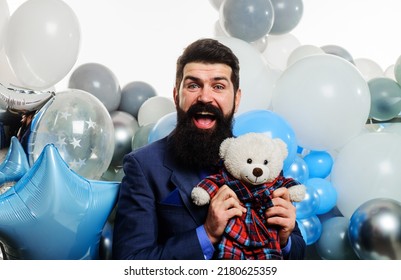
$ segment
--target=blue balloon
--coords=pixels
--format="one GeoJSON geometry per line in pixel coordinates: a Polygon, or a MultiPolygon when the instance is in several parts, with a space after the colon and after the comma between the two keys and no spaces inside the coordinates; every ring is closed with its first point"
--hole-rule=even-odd
{"type": "Polygon", "coordinates": [[[294,131],[287,121],[276,113],[269,110],[251,110],[236,116],[233,128],[233,132],[234,136],[238,136],[247,133],[251,132],[262,133],[266,134],[272,138],[279,138],[284,141],[287,145],[288,155],[284,162],[283,170],[288,169],[293,162],[297,153],[298,146],[294,131]]]}
{"type": "Polygon", "coordinates": [[[319,197],[319,205],[316,211],[317,216],[318,215],[325,214],[327,213],[335,207],[337,203],[337,194],[336,190],[330,181],[320,178],[311,178],[306,181],[305,185],[313,187],[316,191],[319,197]]]}
{"type": "Polygon", "coordinates": [[[326,178],[331,172],[333,164],[333,159],[331,155],[327,152],[325,151],[312,151],[304,157],[304,159],[309,169],[309,176],[312,178],[316,177],[319,178],[326,178]]]}
{"type": "Polygon", "coordinates": [[[306,245],[311,245],[317,242],[319,239],[322,233],[322,225],[319,219],[316,215],[313,215],[309,217],[304,219],[297,219],[298,224],[301,224],[304,232],[304,234],[301,230],[301,233],[306,235],[306,238],[303,239],[306,241],[306,245]]]}
{"type": "Polygon", "coordinates": [[[320,203],[318,194],[316,190],[315,190],[313,186],[306,185],[306,190],[305,197],[302,201],[298,202],[293,202],[296,208],[296,218],[298,219],[302,219],[310,217],[317,214],[318,213],[316,213],[320,203]]]}
{"type": "Polygon", "coordinates": [[[0,186],[8,182],[15,182],[22,178],[29,169],[29,164],[27,156],[21,144],[18,139],[14,136],[12,136],[9,148],[4,160],[3,161],[0,166],[0,186]]]}
{"type": "Polygon", "coordinates": [[[149,133],[148,138],[148,143],[151,143],[160,139],[166,136],[171,132],[173,131],[176,126],[177,117],[177,113],[175,112],[171,112],[160,118],[152,128],[149,133]]]}
{"type": "Polygon", "coordinates": [[[302,184],[304,184],[309,177],[309,172],[308,167],[305,162],[300,156],[296,155],[293,162],[288,169],[284,170],[284,176],[286,177],[290,177],[296,180],[302,184]]]}
{"type": "Polygon", "coordinates": [[[88,180],[71,170],[62,158],[53,144],[47,144],[38,159],[31,168],[14,186],[0,196],[0,241],[3,246],[3,254],[5,259],[30,259],[45,260],[60,259],[64,260],[71,259],[99,259],[99,246],[102,230],[116,202],[119,189],[119,182],[112,182],[88,180]]]}

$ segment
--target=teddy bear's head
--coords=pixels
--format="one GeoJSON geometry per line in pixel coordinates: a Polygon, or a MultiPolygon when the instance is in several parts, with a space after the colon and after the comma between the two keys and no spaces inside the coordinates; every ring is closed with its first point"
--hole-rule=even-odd
{"type": "Polygon", "coordinates": [[[271,182],[278,177],[283,168],[284,161],[288,154],[287,146],[285,142],[278,138],[273,139],[266,135],[261,133],[255,133],[251,132],[239,136],[235,138],[228,138],[221,143],[220,150],[220,157],[224,160],[224,165],[229,173],[237,179],[248,184],[256,185],[271,182]]]}

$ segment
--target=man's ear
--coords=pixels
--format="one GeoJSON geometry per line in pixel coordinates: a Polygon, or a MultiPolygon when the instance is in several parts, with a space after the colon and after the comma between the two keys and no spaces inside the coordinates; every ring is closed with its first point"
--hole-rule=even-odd
{"type": "Polygon", "coordinates": [[[178,91],[176,87],[174,87],[173,92],[173,99],[176,106],[178,106],[179,100],[178,91]]]}
{"type": "Polygon", "coordinates": [[[241,99],[242,93],[241,89],[238,89],[236,94],[235,97],[235,108],[234,113],[236,113],[237,112],[240,105],[240,101],[241,99]]]}

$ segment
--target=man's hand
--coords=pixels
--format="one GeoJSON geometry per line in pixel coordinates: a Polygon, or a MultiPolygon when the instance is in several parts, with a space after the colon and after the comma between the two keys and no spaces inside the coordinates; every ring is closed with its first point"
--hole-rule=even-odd
{"type": "Polygon", "coordinates": [[[280,241],[280,245],[282,248],[287,244],[289,236],[290,236],[295,226],[296,220],[296,210],[295,206],[291,203],[288,188],[279,188],[273,192],[272,197],[272,201],[274,206],[267,209],[265,213],[267,221],[270,224],[276,225],[280,227],[279,232],[280,241]]]}
{"type": "Polygon", "coordinates": [[[204,227],[212,244],[217,244],[220,240],[229,219],[235,216],[241,217],[243,213],[246,213],[246,208],[242,206],[234,191],[229,188],[228,186],[224,185],[218,191],[211,201],[210,204],[207,217],[205,222],[204,227]]]}

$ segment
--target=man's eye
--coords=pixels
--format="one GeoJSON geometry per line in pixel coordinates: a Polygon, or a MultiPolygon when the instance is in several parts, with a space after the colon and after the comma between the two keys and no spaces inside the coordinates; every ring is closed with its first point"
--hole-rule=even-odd
{"type": "Polygon", "coordinates": [[[196,88],[198,88],[200,87],[196,84],[190,84],[186,87],[192,89],[196,88]]]}
{"type": "Polygon", "coordinates": [[[223,90],[224,88],[224,86],[222,85],[215,85],[214,88],[218,90],[223,90]]]}

